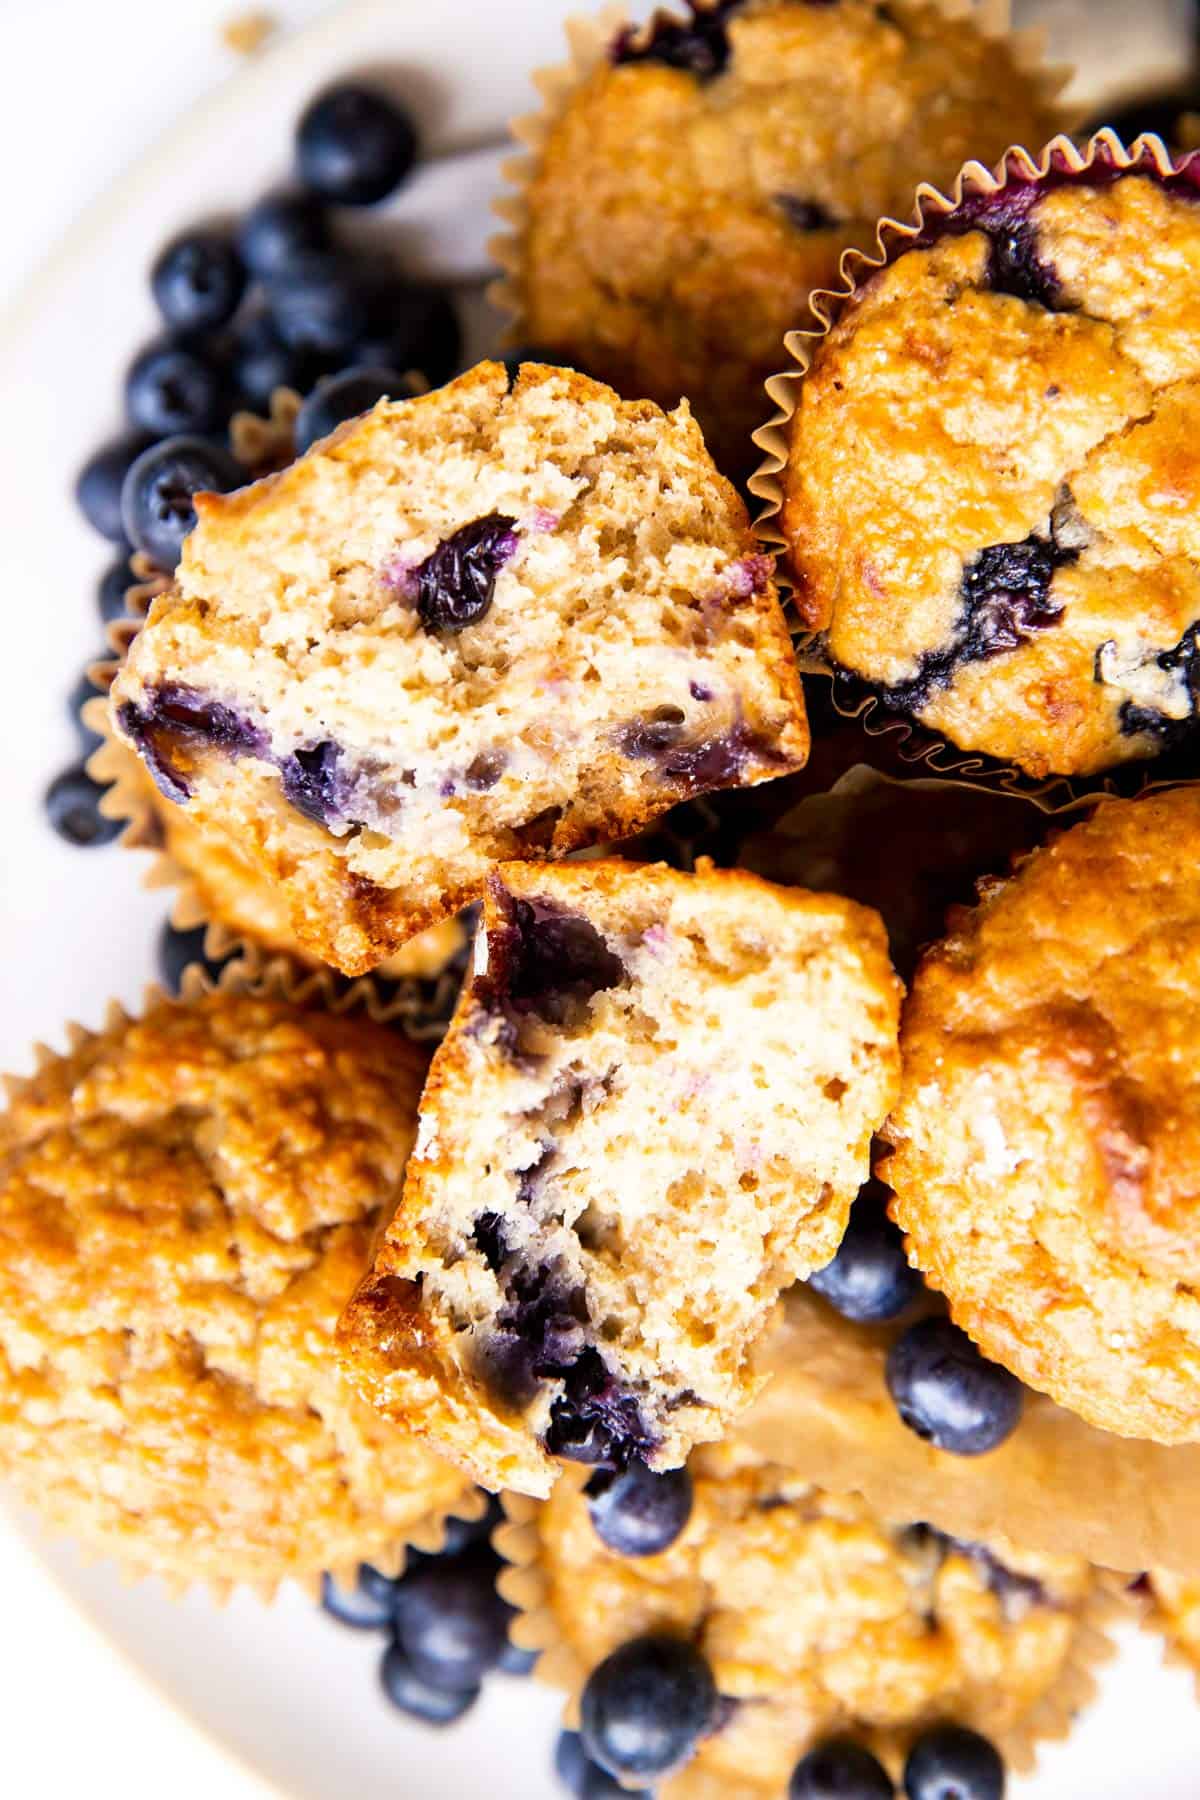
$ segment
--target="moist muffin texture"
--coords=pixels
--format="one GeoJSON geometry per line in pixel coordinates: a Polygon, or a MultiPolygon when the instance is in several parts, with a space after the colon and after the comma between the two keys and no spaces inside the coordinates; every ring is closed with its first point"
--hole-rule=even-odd
{"type": "Polygon", "coordinates": [[[339,1380],[331,1350],[335,1322],[368,1259],[378,1210],[394,1202],[413,1137],[425,1058],[404,1037],[363,1020],[304,1012],[281,1001],[218,993],[188,1006],[159,1001],[140,1022],[120,1017],[18,1084],[0,1121],[0,1471],[46,1522],[133,1572],[223,1588],[243,1582],[266,1591],[288,1576],[313,1580],[323,1569],[394,1557],[412,1531],[470,1502],[470,1487],[451,1466],[364,1406],[339,1380]]]}
{"type": "Polygon", "coordinates": [[[791,426],[781,522],[803,622],[822,637],[833,665],[873,688],[882,704],[914,718],[963,749],[984,751],[1033,775],[1087,775],[1195,742],[1200,676],[1200,461],[1194,449],[1200,401],[1200,159],[1165,175],[1148,149],[1130,174],[1102,142],[1091,167],[1079,173],[1060,149],[1039,180],[1027,162],[1010,161],[1007,183],[995,195],[973,194],[948,216],[927,217],[925,231],[884,269],[867,275],[813,355],[791,426]]]}
{"type": "Polygon", "coordinates": [[[804,764],[808,740],[802,694],[768,559],[758,552],[742,502],[715,470],[685,406],[670,416],[569,372],[526,364],[512,390],[504,367],[487,362],[444,388],[409,402],[381,404],[269,479],[231,496],[202,496],[174,588],[156,602],[111,690],[116,729],[140,752],[162,790],[207,829],[226,833],[287,898],[293,932],[312,952],[350,974],[364,973],[408,938],[477,895],[489,868],[506,857],[557,856],[589,842],[631,834],[691,794],[765,779],[804,764]]]}
{"type": "Polygon", "coordinates": [[[659,1800],[722,1800],[731,1793],[781,1800],[797,1760],[826,1736],[847,1734],[867,1743],[897,1776],[907,1747],[929,1725],[951,1720],[983,1732],[1017,1765],[1028,1765],[1030,1745],[1041,1734],[1062,1735],[1093,1628],[1085,1615],[1097,1589],[1085,1559],[1025,1551],[1000,1538],[987,1546],[957,1541],[925,1525],[889,1525],[859,1497],[828,1493],[761,1459],[736,1440],[697,1451],[691,1461],[695,1504],[685,1532],[664,1553],[632,1560],[615,1554],[596,1536],[579,1482],[564,1479],[536,1515],[536,1565],[549,1637],[570,1652],[578,1682],[617,1646],[645,1632],[686,1636],[707,1658],[723,1704],[720,1724],[685,1767],[662,1782],[659,1800]]]}
{"type": "Polygon", "coordinates": [[[910,213],[916,177],[948,183],[970,155],[994,161],[1013,142],[1039,146],[1058,128],[1043,88],[1017,67],[1008,45],[986,37],[970,16],[951,20],[937,6],[877,6],[870,0],[747,0],[741,5],[725,1],[681,27],[664,17],[653,31],[625,30],[560,106],[528,177],[514,271],[522,332],[629,394],[671,405],[686,394],[721,467],[738,476],[758,462],[750,435],[767,414],[762,382],[781,366],[783,334],[806,321],[811,290],[833,285],[846,247],[870,248],[880,216],[910,213]]]}
{"type": "Polygon", "coordinates": [[[952,1315],[990,1356],[1103,1430],[1170,1443],[1200,1441],[1200,896],[1195,870],[1200,847],[1200,790],[1189,786],[1133,802],[1112,802],[1019,865],[1010,880],[987,884],[979,907],[960,915],[918,971],[902,1023],[903,1092],[886,1134],[897,1147],[882,1171],[896,1192],[892,1211],[908,1235],[909,1257],[949,1300],[952,1315]]]}
{"type": "Polygon", "coordinates": [[[777,889],[741,872],[597,862],[562,866],[508,865],[489,881],[473,971],[426,1085],[419,1137],[400,1208],[339,1332],[345,1366],[366,1399],[426,1435],[485,1485],[543,1495],[557,1476],[556,1457],[621,1467],[636,1456],[656,1467],[678,1466],[693,1443],[717,1437],[759,1387],[752,1359],[781,1289],[831,1258],[869,1164],[870,1136],[895,1094],[898,992],[878,915],[841,898],[777,889]]]}

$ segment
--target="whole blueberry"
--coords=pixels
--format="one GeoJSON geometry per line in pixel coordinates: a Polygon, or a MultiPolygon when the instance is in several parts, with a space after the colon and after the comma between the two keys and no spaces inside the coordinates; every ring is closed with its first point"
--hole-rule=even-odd
{"type": "Polygon", "coordinates": [[[594,1669],[584,1689],[581,1704],[581,1734],[589,1758],[620,1779],[654,1779],[684,1762],[713,1722],[718,1701],[711,1673],[703,1657],[687,1642],[667,1636],[648,1635],[621,1646],[594,1669]]]}
{"type": "Polygon", "coordinates": [[[151,441],[144,432],[126,434],[104,445],[85,463],[76,480],[75,495],[80,510],[95,530],[113,543],[124,544],[126,538],[121,509],[122,486],[127,472],[151,441]]]}
{"type": "Polygon", "coordinates": [[[370,205],[387,197],[408,175],[417,157],[417,135],[409,115],[385,94],[371,87],[347,83],[330,87],[313,100],[302,115],[296,131],[296,162],[300,179],[307,188],[328,201],[344,205],[370,205]]]}
{"type": "Polygon", "coordinates": [[[302,406],[296,418],[294,436],[296,455],[301,454],[341,424],[366,412],[382,398],[402,398],[408,390],[405,380],[393,370],[381,368],[353,368],[319,382],[302,406]]]}
{"type": "Polygon", "coordinates": [[[445,1556],[457,1556],[473,1545],[488,1543],[496,1527],[504,1518],[503,1509],[497,1496],[488,1494],[483,1512],[477,1519],[450,1518],[446,1522],[441,1554],[445,1556]]]}
{"type": "Polygon", "coordinates": [[[151,272],[151,287],[162,316],[171,329],[187,333],[204,333],[227,323],[237,309],[246,286],[246,270],[229,234],[211,230],[194,230],[176,237],[157,258],[151,272]]]}
{"type": "Polygon", "coordinates": [[[940,1449],[961,1455],[981,1455],[995,1448],[1011,1434],[1020,1417],[1023,1395],[1021,1384],[1010,1372],[984,1358],[965,1333],[945,1318],[927,1318],[912,1326],[897,1339],[889,1352],[886,1368],[887,1386],[903,1422],[923,1439],[940,1449]]]}
{"type": "Polygon", "coordinates": [[[456,1691],[476,1687],[486,1673],[497,1664],[507,1642],[508,1623],[513,1610],[496,1591],[497,1560],[483,1545],[455,1557],[425,1562],[404,1578],[397,1589],[396,1636],[415,1672],[430,1685],[456,1691]]]}
{"type": "Polygon", "coordinates": [[[194,436],[173,437],[146,450],[128,470],[122,492],[122,513],[129,539],[164,571],[174,570],[185,538],[195,522],[194,495],[200,491],[228,492],[244,480],[244,473],[231,455],[217,446],[194,436]]]}
{"type": "Polygon", "coordinates": [[[587,1489],[587,1503],[592,1526],[603,1543],[620,1555],[632,1557],[652,1556],[663,1551],[679,1537],[690,1519],[693,1501],[693,1481],[685,1468],[655,1473],[637,1458],[619,1473],[602,1472],[592,1477],[587,1489]]]}
{"type": "Polygon", "coordinates": [[[854,1203],[845,1235],[833,1261],[809,1277],[808,1284],[845,1318],[862,1323],[879,1322],[898,1315],[922,1287],[920,1275],[908,1265],[901,1232],[888,1217],[889,1189],[873,1179],[864,1186],[854,1203]]]}
{"type": "MultiPolygon", "coordinates": [[[[180,990],[184,971],[195,963],[201,965],[210,978],[216,982],[224,962],[210,958],[205,949],[207,930],[203,924],[192,928],[179,929],[167,921],[162,928],[158,940],[156,958],[159,979],[166,992],[177,994],[180,990]]],[[[328,1583],[332,1592],[341,1593],[340,1589],[334,1591],[329,1577],[323,1577],[323,1604],[325,1600],[324,1586],[328,1583]]],[[[326,1604],[326,1610],[335,1611],[333,1604],[326,1604]]]]}
{"type": "Polygon", "coordinates": [[[788,1800],[894,1800],[895,1790],[891,1779],[876,1758],[860,1745],[845,1739],[833,1739],[817,1746],[798,1763],[792,1774],[788,1790],[788,1800]]]}
{"type": "Polygon", "coordinates": [[[631,1791],[620,1784],[605,1770],[589,1759],[580,1734],[564,1729],[560,1734],[555,1746],[554,1769],[561,1783],[575,1800],[651,1800],[648,1790],[631,1791]]]}
{"type": "Polygon", "coordinates": [[[237,246],[243,262],[256,278],[264,280],[277,274],[308,253],[326,251],[331,247],[326,209],[314,195],[294,190],[276,190],[265,195],[249,209],[242,219],[237,236],[237,246]]]}
{"type": "Polygon", "coordinates": [[[49,823],[59,836],[74,847],[85,848],[111,843],[123,830],[124,821],[103,816],[99,810],[99,803],[107,789],[93,780],[81,765],[60,772],[45,792],[44,803],[49,823]]]}
{"type": "Polygon", "coordinates": [[[291,348],[324,357],[346,357],[371,328],[374,287],[361,266],[348,258],[313,252],[300,256],[265,280],[267,304],[279,338],[291,348]]]}
{"type": "Polygon", "coordinates": [[[104,740],[103,735],[85,723],[81,715],[84,706],[96,697],[99,690],[84,670],[70,691],[67,702],[68,714],[75,728],[85,758],[91,755],[104,740]]]}
{"type": "Polygon", "coordinates": [[[1001,1757],[986,1738],[970,1729],[949,1725],[933,1729],[919,1739],[909,1755],[904,1772],[904,1791],[909,1800],[1001,1800],[1005,1789],[1005,1769],[1001,1757]]]}
{"type": "Polygon", "coordinates": [[[120,557],[107,568],[98,585],[97,592],[97,603],[101,620],[106,625],[126,617],[126,594],[135,579],[126,557],[120,557]]]}
{"type": "Polygon", "coordinates": [[[285,345],[268,313],[262,313],[249,320],[233,341],[231,360],[231,378],[239,399],[252,410],[266,414],[274,391],[286,387],[302,394],[307,393],[321,373],[321,361],[311,354],[285,345]]]}
{"type": "MultiPolygon", "coordinates": [[[[329,1573],[321,1577],[321,1605],[325,1611],[343,1625],[360,1630],[379,1630],[391,1627],[393,1603],[393,1585],[388,1581],[386,1588],[380,1587],[374,1579],[380,1573],[367,1565],[361,1565],[356,1583],[349,1587],[338,1584],[329,1573]]],[[[178,992],[178,981],[167,984],[170,992],[178,992]]]]}
{"type": "Polygon", "coordinates": [[[464,1715],[479,1697],[479,1686],[450,1690],[428,1683],[414,1668],[399,1643],[393,1642],[386,1651],[380,1664],[380,1677],[384,1692],[389,1701],[401,1711],[428,1724],[440,1726],[451,1724],[464,1715]]]}
{"type": "Polygon", "coordinates": [[[351,365],[361,367],[373,364],[396,369],[403,373],[419,371],[431,386],[438,386],[450,378],[459,368],[462,350],[462,331],[452,299],[441,289],[389,281],[383,277],[370,302],[372,321],[365,335],[353,345],[347,358],[351,365]]]}
{"type": "Polygon", "coordinates": [[[125,380],[125,405],[130,422],[158,439],[181,433],[208,433],[218,430],[227,420],[230,408],[227,375],[199,348],[181,341],[162,339],[146,347],[131,363],[125,380]]]}

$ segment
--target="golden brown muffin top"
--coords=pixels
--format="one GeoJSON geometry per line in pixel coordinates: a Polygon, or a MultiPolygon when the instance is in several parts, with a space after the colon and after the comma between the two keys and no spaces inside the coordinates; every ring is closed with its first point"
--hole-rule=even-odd
{"type": "Polygon", "coordinates": [[[693,1514],[681,1537],[661,1554],[632,1560],[607,1549],[593,1529],[579,1479],[561,1481],[537,1515],[538,1563],[554,1628],[575,1658],[579,1680],[617,1646],[646,1632],[687,1636],[708,1660],[718,1692],[734,1702],[726,1722],[660,1790],[664,1800],[705,1800],[725,1793],[782,1795],[797,1759],[826,1735],[857,1734],[894,1766],[927,1723],[952,1719],[982,1731],[1021,1762],[1020,1745],[1034,1715],[1077,1654],[1081,1612],[1093,1591],[1092,1573],[1083,1558],[1029,1553],[1001,1541],[990,1548],[960,1543],[924,1526],[888,1525],[859,1498],[822,1491],[754,1455],[735,1439],[693,1454],[693,1514]]]}
{"type": "Polygon", "coordinates": [[[366,1262],[376,1213],[394,1201],[413,1138],[425,1057],[408,1040],[368,1021],[301,1011],[281,1001],[218,993],[188,1005],[158,1002],[142,1020],[119,1018],[20,1085],[0,1123],[0,1468],[49,1521],[134,1570],[186,1580],[264,1585],[399,1549],[409,1529],[468,1496],[469,1485],[432,1455],[378,1422],[341,1387],[329,1355],[334,1324],[366,1262]]]}
{"type": "Polygon", "coordinates": [[[1011,879],[989,885],[977,909],[961,915],[918,972],[902,1025],[904,1080],[901,1102],[886,1131],[897,1146],[888,1175],[913,1260],[949,1298],[952,1314],[988,1354],[1102,1429],[1169,1442],[1200,1441],[1200,882],[1200,790],[1186,787],[1133,802],[1112,802],[1019,865],[1011,879]]]}
{"type": "Polygon", "coordinates": [[[1195,625],[1200,616],[1200,462],[1194,448],[1200,399],[1200,208],[1190,174],[1165,179],[1150,161],[1120,178],[1103,156],[1092,173],[1071,179],[1059,168],[1040,184],[1014,175],[994,199],[975,197],[866,280],[814,354],[793,422],[782,522],[805,623],[823,633],[832,659],[879,689],[885,704],[914,716],[962,748],[984,750],[1033,774],[1086,773],[1157,753],[1191,732],[1196,706],[1195,625]]]}

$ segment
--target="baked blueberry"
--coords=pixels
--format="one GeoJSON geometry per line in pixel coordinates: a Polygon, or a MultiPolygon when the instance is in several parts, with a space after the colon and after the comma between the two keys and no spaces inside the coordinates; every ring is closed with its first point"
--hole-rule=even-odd
{"type": "Polygon", "coordinates": [[[481,1545],[456,1557],[445,1557],[422,1564],[398,1584],[396,1607],[396,1636],[410,1665],[420,1679],[434,1687],[456,1692],[477,1687],[487,1672],[497,1666],[507,1642],[508,1623],[513,1610],[495,1589],[498,1559],[481,1545]]]}
{"type": "Polygon", "coordinates": [[[75,484],[76,501],[85,518],[99,534],[117,544],[125,544],[126,534],[121,508],[122,487],[127,471],[152,441],[144,432],[131,432],[109,442],[91,456],[80,471],[75,484]]]}
{"type": "Polygon", "coordinates": [[[93,780],[81,765],[64,770],[52,782],[45,793],[44,802],[49,822],[58,835],[75,847],[94,847],[112,842],[123,829],[124,821],[105,817],[99,812],[99,803],[107,789],[93,780]]]}
{"type": "Polygon", "coordinates": [[[497,574],[517,548],[519,541],[514,518],[494,512],[464,525],[437,546],[415,572],[419,618],[427,631],[460,631],[482,619],[490,608],[497,574]]]}
{"type": "Polygon", "coordinates": [[[216,329],[230,319],[238,307],[246,285],[246,270],[229,234],[211,230],[195,230],[180,235],[167,246],[154,263],[151,273],[151,288],[164,320],[171,329],[188,333],[202,333],[216,329]]]}
{"type": "Polygon", "coordinates": [[[632,1791],[624,1787],[605,1770],[589,1759],[580,1734],[563,1729],[556,1743],[554,1766],[560,1781],[574,1800],[651,1800],[647,1790],[632,1791]]]}
{"type": "Polygon", "coordinates": [[[158,940],[156,958],[159,980],[166,991],[172,994],[180,993],[184,970],[196,963],[201,965],[208,976],[215,982],[218,978],[224,961],[210,958],[205,951],[207,928],[204,924],[181,930],[168,921],[163,924],[158,940]]]}
{"type": "Polygon", "coordinates": [[[394,1585],[369,1565],[362,1565],[354,1585],[349,1587],[338,1584],[330,1574],[323,1574],[321,1582],[321,1605],[325,1611],[342,1624],[358,1630],[381,1630],[390,1627],[392,1620],[394,1585]],[[381,1584],[386,1581],[386,1590],[381,1584]]]}
{"type": "Polygon", "coordinates": [[[154,437],[160,438],[182,433],[206,434],[218,430],[227,420],[230,409],[228,383],[224,372],[198,347],[182,341],[162,339],[146,347],[131,363],[125,382],[125,405],[130,422],[154,437]]]}
{"type": "Polygon", "coordinates": [[[349,83],[329,87],[308,104],[296,131],[296,163],[302,184],[327,201],[345,205],[376,204],[394,191],[411,171],[417,154],[417,134],[410,116],[388,96],[375,88],[349,83]]]}
{"type": "Polygon", "coordinates": [[[461,363],[462,333],[454,303],[442,289],[393,281],[384,283],[371,309],[376,316],[366,334],[351,348],[347,361],[354,367],[378,366],[422,373],[430,386],[439,386],[453,375],[461,363]]]}
{"type": "Polygon", "coordinates": [[[264,280],[273,277],[305,255],[329,250],[331,245],[327,214],[321,201],[314,195],[297,190],[280,189],[267,193],[245,213],[237,232],[237,246],[244,264],[257,279],[264,280]]]}
{"type": "Polygon", "coordinates": [[[321,361],[311,354],[288,346],[280,336],[269,313],[260,313],[249,320],[236,337],[232,346],[231,377],[239,398],[251,409],[263,413],[268,410],[272,394],[279,388],[286,387],[302,394],[307,393],[321,372],[321,361]]]}
{"type": "Polygon", "coordinates": [[[218,446],[195,436],[176,436],[146,449],[128,469],[122,491],[122,516],[127,537],[160,568],[168,572],[176,567],[184,539],[195,523],[194,495],[202,491],[229,492],[246,478],[234,458],[218,446]]]}
{"type": "Polygon", "coordinates": [[[91,755],[104,740],[102,734],[97,732],[84,722],[81,715],[83,707],[96,696],[99,690],[84,670],[71,690],[67,701],[68,714],[76,731],[85,758],[91,755]]]}
{"type": "Polygon", "coordinates": [[[398,1642],[392,1642],[381,1660],[380,1677],[384,1692],[390,1702],[401,1711],[431,1725],[448,1725],[462,1717],[478,1699],[480,1690],[478,1686],[452,1690],[430,1684],[415,1670],[398,1642]]]}
{"type": "Polygon", "coordinates": [[[845,1235],[833,1260],[809,1278],[808,1284],[843,1316],[856,1322],[871,1323],[890,1319],[903,1311],[922,1286],[920,1275],[908,1265],[901,1231],[890,1221],[887,1211],[890,1190],[873,1179],[864,1185],[854,1203],[845,1235]]]}
{"type": "Polygon", "coordinates": [[[833,1739],[817,1746],[798,1763],[791,1777],[788,1790],[788,1800],[894,1800],[895,1789],[891,1779],[877,1759],[862,1746],[848,1739],[833,1739]]]}
{"type": "Polygon", "coordinates": [[[907,1760],[904,1772],[904,1791],[909,1800],[1001,1800],[1005,1787],[1005,1768],[1000,1755],[986,1738],[967,1728],[948,1725],[935,1728],[917,1740],[907,1760]]]}
{"type": "Polygon", "coordinates": [[[126,617],[125,596],[135,579],[126,557],[122,556],[108,566],[97,587],[97,603],[101,620],[106,625],[126,617]]]}
{"type": "Polygon", "coordinates": [[[680,1638],[650,1634],[621,1646],[594,1669],[583,1691],[581,1703],[581,1736],[589,1757],[621,1780],[657,1778],[683,1763],[713,1724],[718,1699],[708,1664],[694,1647],[680,1638]]]}
{"type": "Polygon", "coordinates": [[[591,1478],[587,1490],[589,1515],[595,1532],[606,1546],[622,1556],[639,1557],[660,1554],[681,1535],[690,1518],[693,1500],[692,1479],[685,1468],[656,1472],[636,1458],[623,1470],[616,1473],[601,1471],[591,1478]]]}
{"type": "Polygon", "coordinates": [[[379,367],[362,367],[349,369],[320,381],[305,401],[296,419],[294,436],[296,455],[301,454],[344,422],[367,411],[382,398],[403,398],[409,384],[394,369],[379,367]]]}
{"type": "Polygon", "coordinates": [[[730,48],[726,29],[728,18],[741,5],[741,0],[717,0],[712,4],[704,4],[704,0],[687,0],[693,18],[683,24],[666,18],[651,26],[648,37],[644,29],[630,26],[620,34],[612,52],[613,62],[655,61],[683,70],[706,80],[721,72],[727,65],[730,48]]]}
{"type": "Polygon", "coordinates": [[[493,1495],[488,1495],[486,1509],[479,1518],[472,1520],[454,1517],[446,1521],[441,1555],[449,1557],[458,1555],[473,1545],[487,1543],[496,1527],[502,1522],[504,1515],[499,1499],[493,1495]]]}
{"type": "Polygon", "coordinates": [[[278,335],[290,348],[329,358],[345,358],[373,325],[374,285],[358,261],[323,252],[307,252],[282,266],[264,281],[267,301],[278,335]]]}
{"type": "Polygon", "coordinates": [[[974,1456],[988,1452],[1003,1442],[1017,1426],[1024,1392],[1019,1381],[1003,1367],[984,1358],[965,1333],[946,1318],[927,1318],[910,1327],[892,1346],[886,1364],[887,1386],[903,1422],[921,1438],[953,1454],[974,1456]]]}

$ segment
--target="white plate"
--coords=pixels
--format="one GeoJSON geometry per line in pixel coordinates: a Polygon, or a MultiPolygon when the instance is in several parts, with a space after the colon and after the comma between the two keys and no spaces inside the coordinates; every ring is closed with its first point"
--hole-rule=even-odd
{"type": "MultiPolygon", "coordinates": [[[[8,685],[0,715],[0,1067],[24,1068],[35,1036],[60,1045],[66,1018],[97,1023],[111,994],[134,1004],[153,971],[153,941],[166,909],[164,897],[139,890],[139,860],[118,851],[71,852],[44,825],[40,794],[54,771],[76,755],[64,697],[83,661],[101,646],[92,593],[107,552],[77,519],[69,494],[75,468],[117,425],[119,371],[155,326],[142,275],[159,245],[187,219],[242,206],[284,172],[293,118],[317,84],[353,70],[388,68],[416,106],[437,159],[387,217],[420,266],[480,284],[498,145],[507,118],[530,105],[529,68],[559,59],[565,0],[526,0],[514,7],[460,0],[401,5],[395,0],[359,0],[278,47],[196,111],[84,220],[0,327],[0,386],[6,414],[0,457],[0,590],[5,596],[8,685]]],[[[124,1589],[107,1568],[83,1569],[69,1550],[37,1548],[50,1571],[111,1642],[196,1723],[295,1800],[394,1800],[405,1793],[426,1800],[555,1800],[549,1767],[558,1700],[534,1685],[497,1677],[465,1724],[437,1736],[392,1713],[375,1690],[378,1639],[341,1630],[294,1593],[268,1611],[243,1596],[221,1612],[196,1595],[177,1608],[152,1584],[124,1589]]],[[[1046,1749],[1037,1778],[1017,1787],[1023,1800],[1125,1800],[1132,1791],[1168,1800],[1195,1795],[1200,1757],[1200,1715],[1183,1672],[1163,1670],[1155,1641],[1129,1634],[1122,1658],[1069,1744],[1046,1749]]],[[[486,347],[487,317],[474,307],[476,347],[486,347]]]]}

